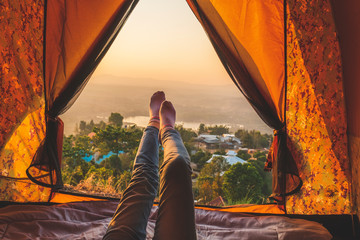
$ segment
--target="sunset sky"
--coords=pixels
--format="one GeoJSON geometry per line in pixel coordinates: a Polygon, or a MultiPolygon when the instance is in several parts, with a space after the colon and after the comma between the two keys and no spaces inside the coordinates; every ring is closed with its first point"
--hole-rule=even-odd
{"type": "Polygon", "coordinates": [[[167,98],[173,101],[178,112],[178,121],[183,122],[185,127],[199,126],[199,121],[209,124],[239,124],[251,129],[257,129],[267,133],[271,131],[256,114],[229,77],[211,44],[205,32],[187,4],[185,0],[141,0],[137,5],[82,93],[71,109],[62,115],[66,128],[67,135],[71,133],[79,121],[93,119],[96,123],[108,116],[112,112],[118,112],[125,116],[125,120],[144,126],[147,122],[147,108],[148,100],[153,92],[157,90],[165,90],[167,98]],[[111,89],[105,87],[111,85],[111,89]],[[134,117],[139,119],[128,119],[134,117]]]}
{"type": "Polygon", "coordinates": [[[204,31],[187,4],[185,0],[141,0],[139,2],[107,54],[102,61],[94,74],[94,81],[96,81],[96,76],[107,74],[121,77],[148,78],[163,80],[198,83],[213,85],[232,84],[204,31]]]}

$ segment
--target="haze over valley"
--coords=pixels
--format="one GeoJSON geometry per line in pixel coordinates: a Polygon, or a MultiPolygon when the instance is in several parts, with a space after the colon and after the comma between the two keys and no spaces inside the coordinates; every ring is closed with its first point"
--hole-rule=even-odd
{"type": "Polygon", "coordinates": [[[173,102],[177,112],[177,123],[184,122],[184,127],[197,128],[200,123],[211,124],[225,124],[231,126],[233,131],[243,126],[246,129],[255,129],[265,133],[271,133],[272,131],[258,116],[233,83],[229,82],[222,85],[208,85],[192,83],[165,81],[154,79],[125,78],[108,75],[94,75],[75,103],[66,113],[60,116],[65,125],[65,134],[68,135],[73,133],[78,123],[82,120],[87,121],[94,120],[95,123],[102,120],[106,121],[111,112],[119,112],[125,117],[124,121],[131,121],[140,126],[146,124],[148,113],[149,98],[156,90],[163,90],[166,94],[167,99],[173,102]]]}

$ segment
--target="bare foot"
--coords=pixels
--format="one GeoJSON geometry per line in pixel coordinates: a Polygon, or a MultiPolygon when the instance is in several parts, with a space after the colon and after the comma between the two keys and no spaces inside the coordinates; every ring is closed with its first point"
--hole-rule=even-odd
{"type": "Polygon", "coordinates": [[[174,128],[175,124],[176,114],[176,112],[171,102],[169,101],[165,101],[161,104],[160,111],[160,123],[161,129],[169,127],[170,128],[174,128]]]}
{"type": "Polygon", "coordinates": [[[159,128],[159,122],[160,124],[159,115],[159,110],[162,103],[163,102],[165,101],[165,93],[162,91],[156,91],[152,96],[150,100],[149,112],[150,118],[149,125],[159,128]]]}

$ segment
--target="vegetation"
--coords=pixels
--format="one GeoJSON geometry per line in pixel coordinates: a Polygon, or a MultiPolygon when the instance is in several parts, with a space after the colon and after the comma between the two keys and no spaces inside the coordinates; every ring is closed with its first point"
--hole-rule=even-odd
{"type": "Polygon", "coordinates": [[[82,121],[80,123],[79,131],[77,134],[64,137],[63,148],[63,162],[62,171],[63,181],[68,187],[72,186],[76,190],[84,191],[92,193],[104,193],[108,195],[118,196],[124,190],[130,179],[133,160],[142,135],[142,129],[135,127],[125,129],[121,127],[123,117],[118,113],[111,113],[108,124],[101,122],[95,125],[93,121],[88,122],[82,121]],[[94,161],[109,153],[110,151],[114,154],[98,163],[94,161]],[[93,156],[93,158],[90,162],[86,162],[83,158],[93,156]]]}
{"type": "Polygon", "coordinates": [[[248,130],[241,129],[236,132],[235,131],[235,136],[241,140],[242,142],[242,147],[245,148],[258,149],[265,148],[269,148],[270,144],[272,141],[272,135],[266,134],[261,134],[259,131],[253,130],[248,131],[248,130]]]}
{"type": "Polygon", "coordinates": [[[226,171],[230,168],[230,164],[222,157],[214,157],[212,161],[204,166],[200,172],[197,180],[198,194],[198,199],[200,203],[206,203],[210,201],[219,196],[222,196],[223,191],[222,188],[223,182],[222,173],[226,171]]]}
{"type": "Polygon", "coordinates": [[[205,124],[201,123],[199,126],[198,130],[198,134],[203,134],[218,135],[228,134],[229,133],[229,129],[228,127],[224,125],[206,126],[205,124]]]}
{"type": "Polygon", "coordinates": [[[261,194],[262,179],[257,170],[252,164],[245,164],[237,163],[232,165],[229,170],[224,173],[223,180],[223,188],[225,196],[229,201],[235,202],[239,201],[243,199],[259,199],[261,194]]]}
{"type": "MultiPolygon", "coordinates": [[[[111,113],[108,124],[102,121],[98,123],[81,121],[76,134],[64,137],[62,169],[63,181],[69,189],[95,194],[119,197],[129,184],[133,163],[142,134],[143,129],[135,126],[128,128],[123,128],[123,117],[118,113],[111,113]]],[[[198,134],[194,131],[186,128],[182,125],[175,125],[179,132],[189,153],[193,164],[194,174],[192,174],[194,195],[197,202],[205,204],[220,196],[229,204],[250,203],[262,203],[266,197],[271,194],[271,174],[263,171],[266,157],[266,152],[258,150],[251,155],[247,151],[239,150],[236,155],[248,162],[244,164],[238,163],[231,166],[224,157],[219,156],[213,158],[211,153],[206,149],[200,149],[194,140],[198,134]],[[212,158],[212,162],[207,161],[212,158]]],[[[242,140],[249,139],[244,147],[256,147],[260,149],[268,146],[272,136],[265,134],[263,135],[256,131],[239,130],[235,134],[242,140]]],[[[201,123],[197,132],[218,135],[229,133],[229,128],[223,125],[207,126],[201,123]]],[[[226,155],[225,149],[218,149],[212,153],[226,155]]],[[[160,165],[163,160],[163,150],[160,145],[160,165]]]]}
{"type": "Polygon", "coordinates": [[[251,156],[247,151],[243,150],[239,150],[237,153],[237,157],[238,157],[244,160],[247,160],[251,158],[251,156]]]}

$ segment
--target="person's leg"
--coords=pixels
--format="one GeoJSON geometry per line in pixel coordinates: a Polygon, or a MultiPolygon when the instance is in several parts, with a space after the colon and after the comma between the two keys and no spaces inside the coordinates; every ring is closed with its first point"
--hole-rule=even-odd
{"type": "Polygon", "coordinates": [[[193,198],[191,177],[192,171],[190,165],[190,158],[179,133],[173,128],[175,123],[175,110],[170,102],[165,101],[162,105],[160,111],[161,140],[164,148],[164,162],[160,169],[160,201],[154,239],[164,240],[168,239],[177,240],[191,240],[196,239],[194,211],[194,202],[193,198]]]}
{"type": "Polygon", "coordinates": [[[116,211],[109,225],[106,233],[103,239],[120,239],[124,240],[131,239],[139,239],[144,240],[146,237],[146,228],[149,216],[153,203],[155,197],[157,193],[158,183],[158,170],[159,156],[158,152],[159,146],[158,138],[159,126],[158,114],[161,103],[165,100],[165,96],[163,92],[157,92],[152,96],[150,104],[150,120],[149,125],[145,130],[143,134],[135,160],[131,180],[128,186],[124,192],[116,211]]]}

